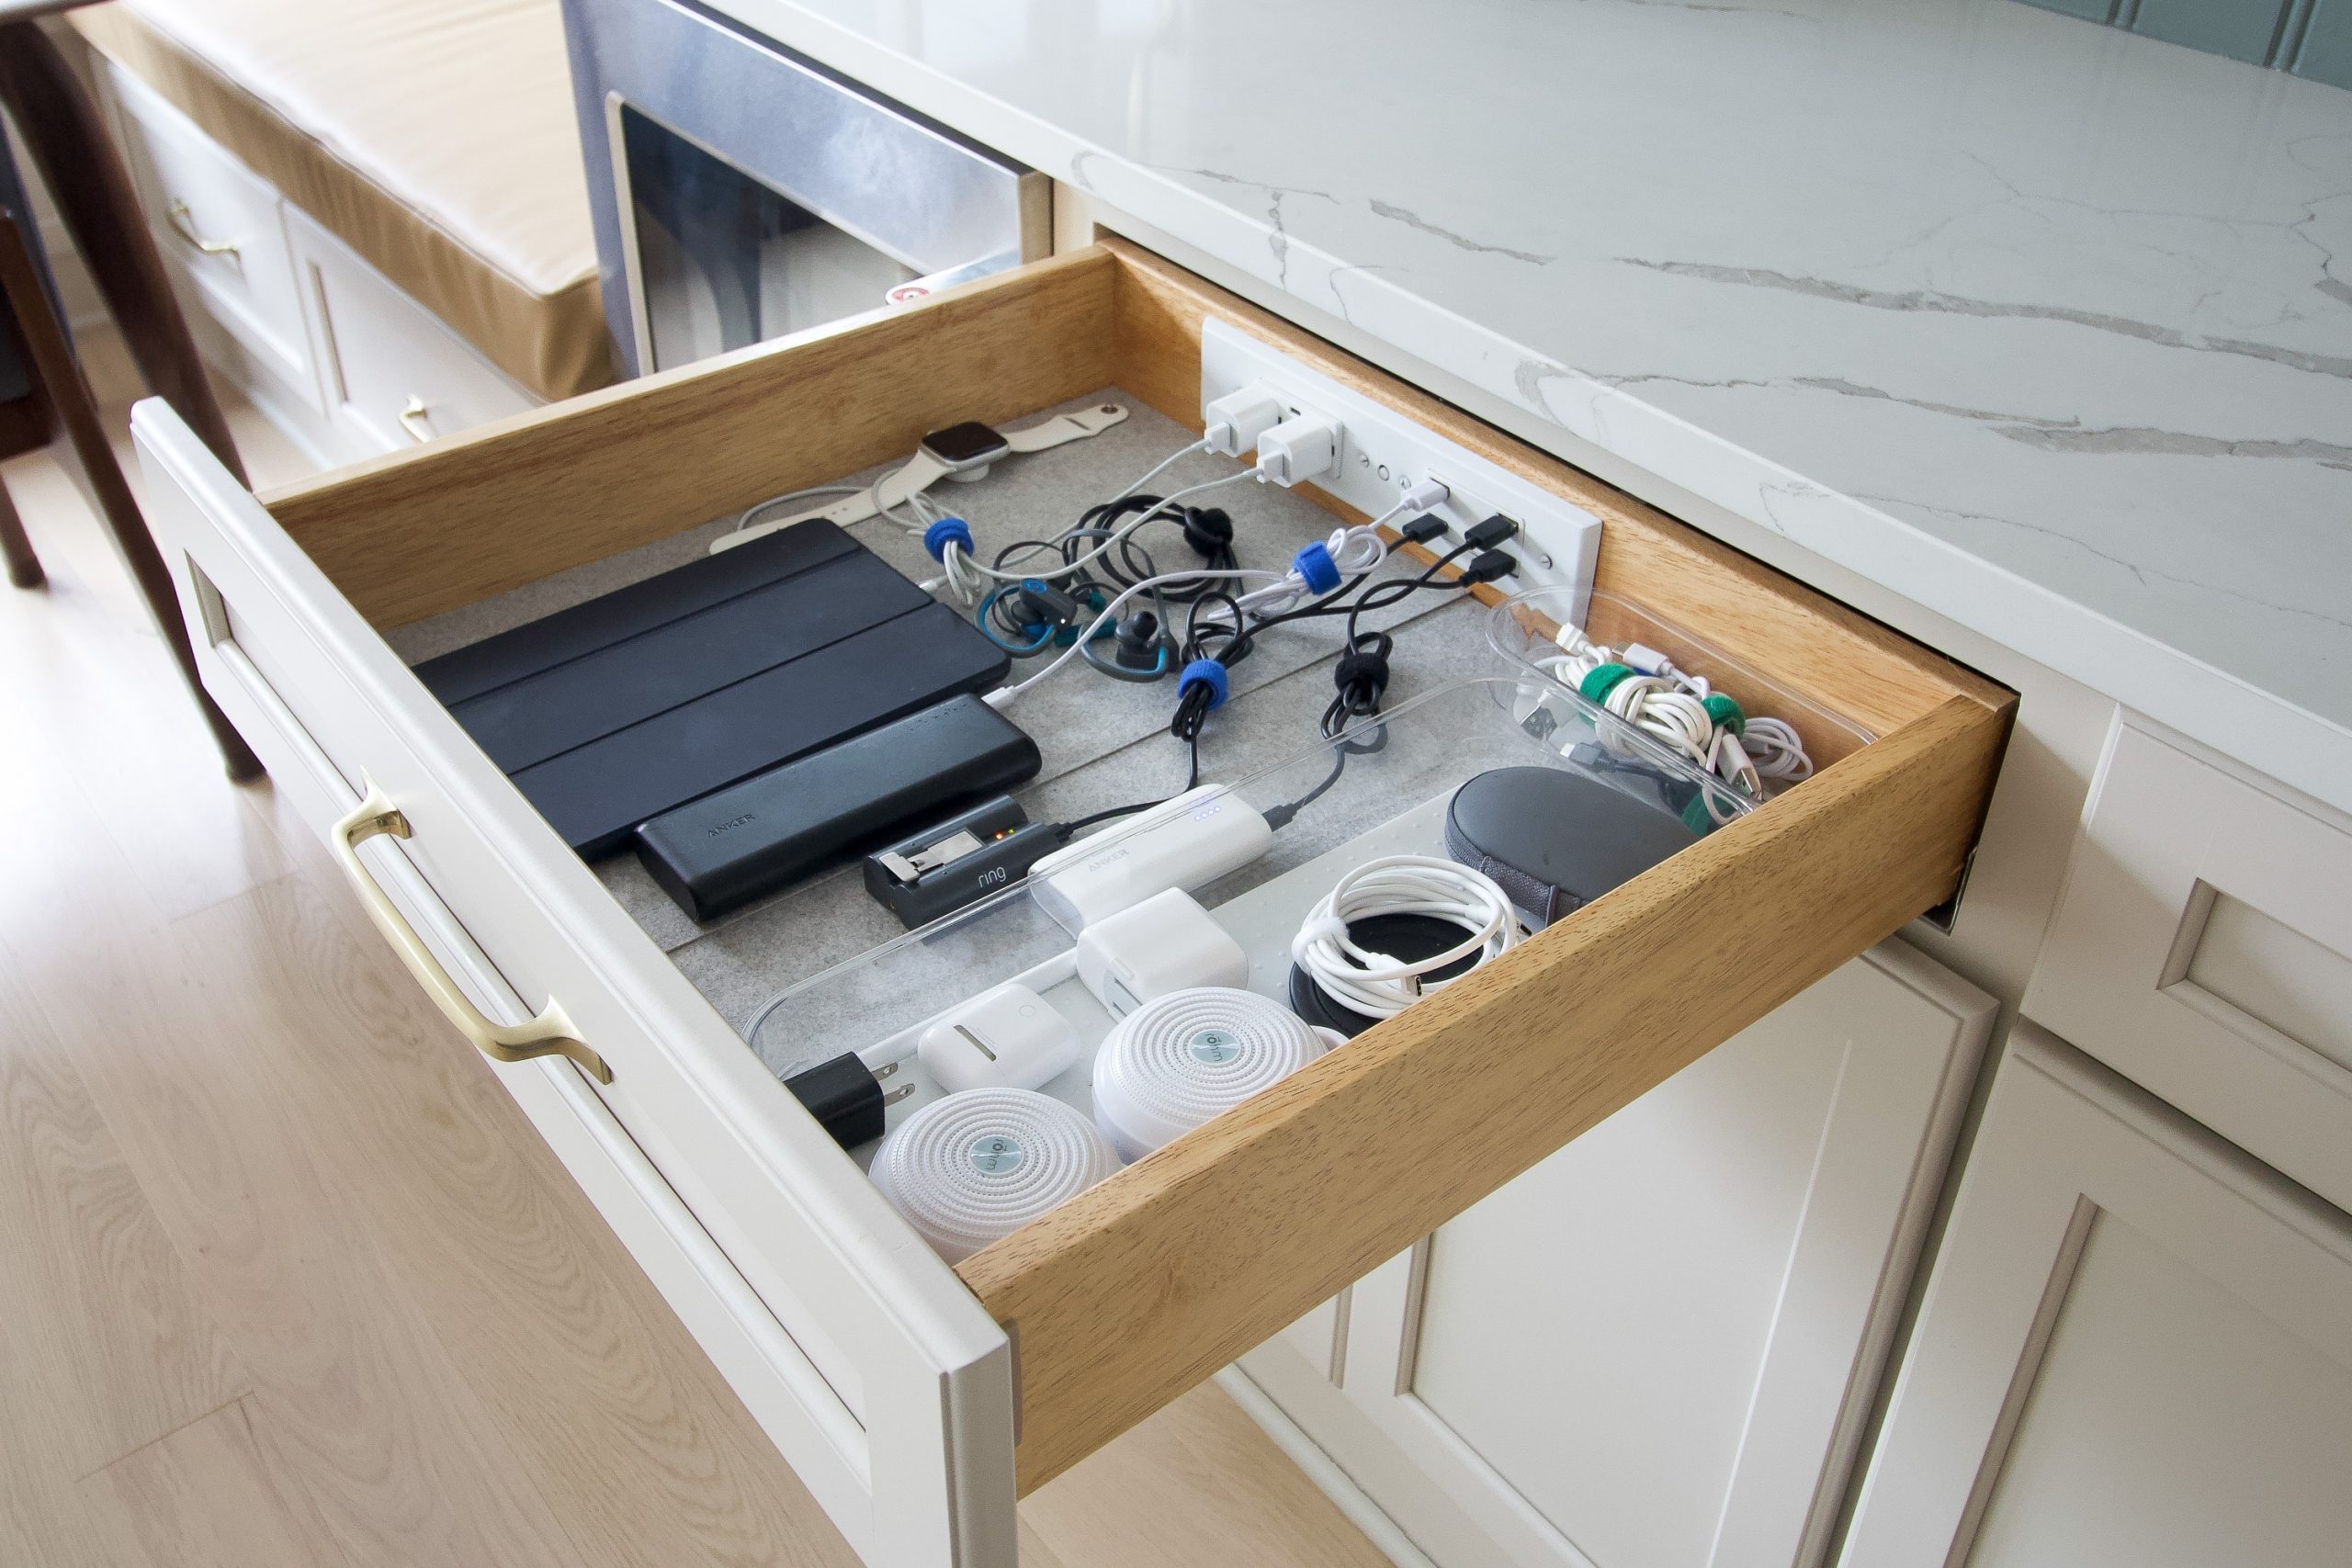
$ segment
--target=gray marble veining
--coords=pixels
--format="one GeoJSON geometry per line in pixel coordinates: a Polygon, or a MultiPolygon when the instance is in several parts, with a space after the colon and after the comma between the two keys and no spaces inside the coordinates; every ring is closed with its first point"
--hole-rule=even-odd
{"type": "Polygon", "coordinates": [[[2339,805],[2352,805],[2352,96],[2351,93],[1999,1],[1483,0],[1254,6],[1234,0],[975,6],[937,0],[720,0],[746,22],[1558,429],[1768,529],[2339,805]]]}

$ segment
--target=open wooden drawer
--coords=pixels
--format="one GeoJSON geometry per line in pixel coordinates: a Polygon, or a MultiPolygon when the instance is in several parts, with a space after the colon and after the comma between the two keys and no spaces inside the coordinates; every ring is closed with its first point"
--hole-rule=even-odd
{"type": "Polygon", "coordinates": [[[1128,244],[1109,241],[892,312],[596,393],[258,500],[236,486],[161,403],[141,404],[133,421],[209,685],[321,831],[369,840],[345,863],[391,931],[413,930],[409,961],[480,1043],[570,1038],[583,1067],[559,1055],[495,1068],[857,1550],[875,1564],[1013,1564],[1015,1495],[1036,1486],[1954,890],[2007,731],[2009,694],[1128,244]],[[1114,383],[1197,430],[1199,330],[1213,316],[1231,321],[1602,517],[1598,587],[1644,604],[1880,737],[1509,954],[952,1269],[921,1242],[392,653],[379,633],[910,451],[921,432],[969,417],[1001,422],[1114,383]]]}

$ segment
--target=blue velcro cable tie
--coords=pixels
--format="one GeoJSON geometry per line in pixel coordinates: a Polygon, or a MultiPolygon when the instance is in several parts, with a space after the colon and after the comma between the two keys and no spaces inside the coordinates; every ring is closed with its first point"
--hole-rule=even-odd
{"type": "Polygon", "coordinates": [[[1340,585],[1340,574],[1326,545],[1318,541],[1303,547],[1294,558],[1293,568],[1312,592],[1318,595],[1331,591],[1340,585]]]}
{"type": "Polygon", "coordinates": [[[1194,683],[1205,684],[1210,691],[1209,710],[1213,711],[1226,704],[1229,690],[1229,677],[1226,667],[1216,660],[1204,658],[1189,661],[1181,672],[1178,687],[1180,698],[1194,683]]]}
{"type": "Polygon", "coordinates": [[[961,517],[946,516],[928,525],[923,536],[923,545],[928,553],[944,563],[946,547],[951,543],[956,544],[968,557],[975,553],[973,536],[968,525],[961,517]]]}

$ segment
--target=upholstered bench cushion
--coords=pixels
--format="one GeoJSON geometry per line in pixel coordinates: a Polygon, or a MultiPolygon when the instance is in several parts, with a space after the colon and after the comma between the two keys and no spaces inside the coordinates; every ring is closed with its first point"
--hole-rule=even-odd
{"type": "Polygon", "coordinates": [[[599,386],[612,376],[559,0],[121,0],[72,13],[73,25],[107,57],[133,73],[527,389],[552,400],[599,386]]]}

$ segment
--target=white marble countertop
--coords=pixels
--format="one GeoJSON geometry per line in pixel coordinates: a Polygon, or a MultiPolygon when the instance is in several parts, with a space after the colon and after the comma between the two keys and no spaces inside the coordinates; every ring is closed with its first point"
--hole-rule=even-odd
{"type": "Polygon", "coordinates": [[[1532,414],[2341,807],[2352,801],[2352,94],[1996,0],[718,0],[743,22],[1532,414]]]}

